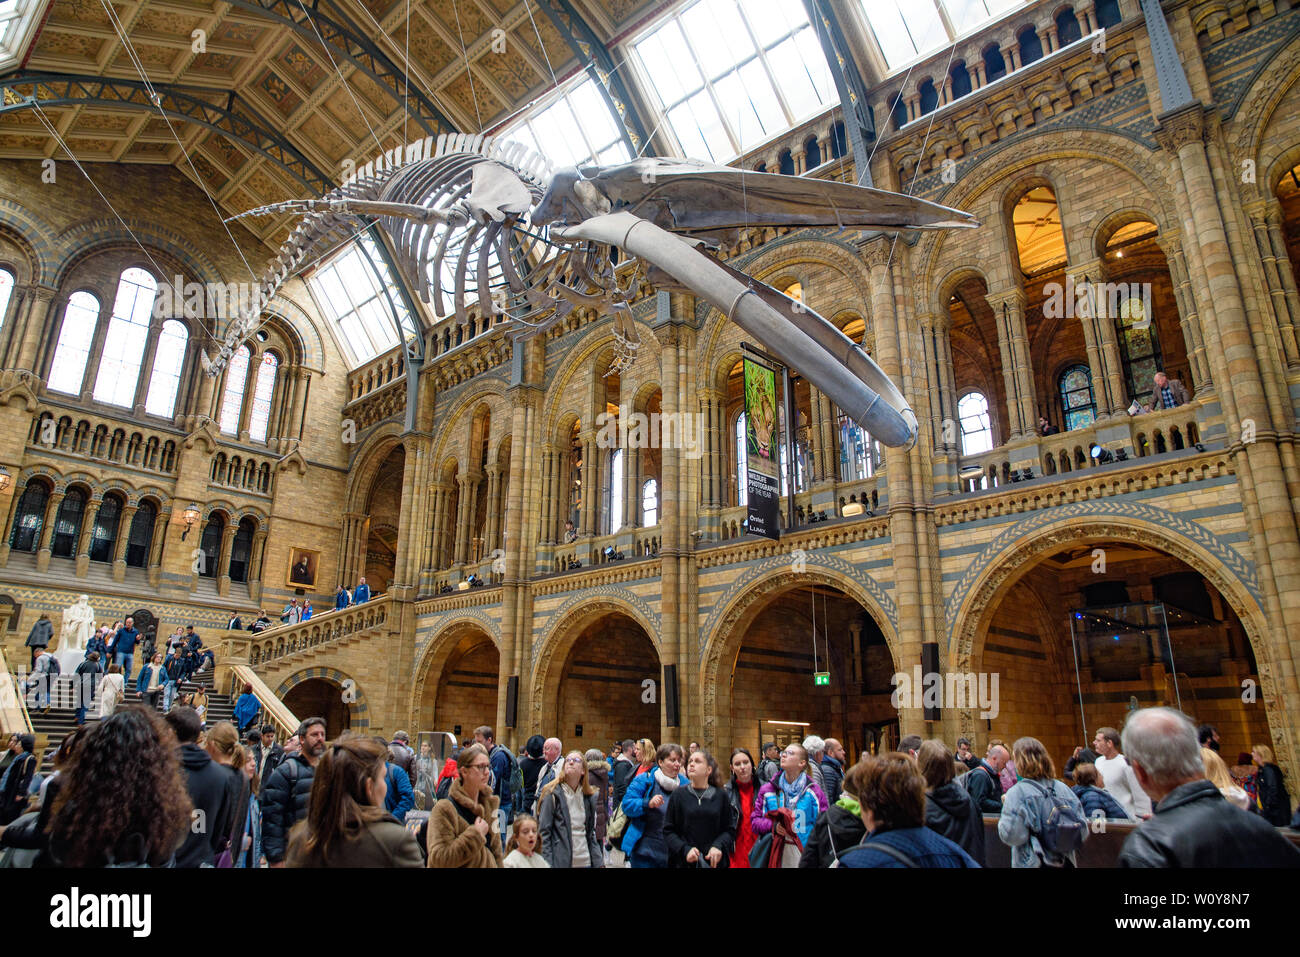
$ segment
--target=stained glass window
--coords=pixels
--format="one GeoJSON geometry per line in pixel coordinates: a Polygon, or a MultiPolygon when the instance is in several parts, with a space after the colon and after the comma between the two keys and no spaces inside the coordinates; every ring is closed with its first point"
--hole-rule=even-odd
{"type": "Polygon", "coordinates": [[[1096,408],[1092,385],[1091,371],[1087,365],[1081,364],[1070,367],[1060,375],[1059,386],[1066,430],[1084,428],[1092,424],[1096,418],[1096,408]]]}
{"type": "Polygon", "coordinates": [[[1119,315],[1116,321],[1123,367],[1129,395],[1140,404],[1149,405],[1153,391],[1153,379],[1155,372],[1160,370],[1162,363],[1161,353],[1153,317],[1147,315],[1142,299],[1134,297],[1121,303],[1119,315]]]}

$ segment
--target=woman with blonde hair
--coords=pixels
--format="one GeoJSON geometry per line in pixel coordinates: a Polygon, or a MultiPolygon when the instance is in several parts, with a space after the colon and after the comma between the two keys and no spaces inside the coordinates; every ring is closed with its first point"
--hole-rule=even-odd
{"type": "Polygon", "coordinates": [[[384,809],[388,750],[368,736],[346,733],[325,748],[315,767],[306,819],[296,824],[290,835],[286,857],[286,867],[385,867],[420,868],[423,863],[415,837],[384,809]]]}
{"type": "Polygon", "coordinates": [[[231,831],[227,838],[225,847],[216,855],[215,866],[219,868],[235,867],[234,857],[242,845],[243,834],[247,823],[249,785],[242,771],[246,758],[244,748],[240,745],[237,731],[232,723],[223,721],[216,724],[204,733],[203,746],[215,764],[222,766],[230,771],[226,789],[228,805],[232,810],[231,831]]]}
{"type": "Polygon", "coordinates": [[[1243,810],[1249,810],[1249,798],[1245,791],[1232,780],[1226,764],[1218,753],[1203,746],[1200,751],[1205,770],[1206,778],[1214,784],[1228,801],[1243,810]]]}
{"type": "MultiPolygon", "coordinates": [[[[1012,754],[1020,780],[1006,793],[998,827],[999,838],[1011,848],[1012,868],[1076,866],[1075,850],[1046,846],[1042,843],[1048,807],[1065,805],[1072,809],[1078,823],[1086,820],[1080,800],[1063,782],[1056,780],[1053,762],[1042,742],[1032,737],[1021,737],[1012,746],[1012,754]]],[[[1062,818],[1057,827],[1057,839],[1067,836],[1060,825],[1069,822],[1062,818]]],[[[1083,826],[1079,836],[1080,843],[1087,838],[1087,827],[1083,826]]]]}
{"type": "Polygon", "coordinates": [[[1276,827],[1286,827],[1290,820],[1290,801],[1283,782],[1284,774],[1275,762],[1271,748],[1265,744],[1254,744],[1251,754],[1252,762],[1260,769],[1257,773],[1257,794],[1256,799],[1258,811],[1264,818],[1276,827]]]}
{"type": "Polygon", "coordinates": [[[101,719],[111,716],[122,701],[125,693],[125,685],[121,666],[117,664],[110,664],[107,669],[107,673],[100,683],[100,694],[99,715],[101,719]]]}
{"type": "Polygon", "coordinates": [[[538,794],[537,807],[543,857],[551,868],[599,868],[604,866],[602,847],[597,835],[597,791],[589,782],[585,755],[579,751],[571,751],[565,756],[560,776],[547,783],[538,794]]]}
{"type": "Polygon", "coordinates": [[[499,798],[492,793],[490,760],[486,749],[479,743],[462,748],[456,759],[457,778],[451,782],[446,800],[437,801],[430,815],[427,832],[428,866],[432,868],[497,868],[502,866],[501,840],[497,828],[499,798]]]}
{"type": "Polygon", "coordinates": [[[653,742],[648,738],[642,738],[637,741],[634,748],[634,756],[639,766],[633,774],[634,778],[642,774],[654,770],[657,765],[656,755],[657,749],[653,742]]]}

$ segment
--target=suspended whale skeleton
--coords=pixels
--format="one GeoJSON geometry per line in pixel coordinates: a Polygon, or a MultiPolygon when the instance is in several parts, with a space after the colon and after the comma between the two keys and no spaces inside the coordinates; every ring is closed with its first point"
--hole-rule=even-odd
{"type": "Polygon", "coordinates": [[[462,326],[470,322],[465,302],[474,288],[482,315],[503,316],[515,340],[537,335],[579,307],[591,307],[613,317],[616,348],[610,371],[621,371],[634,363],[639,340],[629,307],[643,275],[652,286],[683,289],[709,302],[822,391],[858,424],[889,447],[909,447],[917,440],[917,418],[900,392],[863,349],[817,313],[709,254],[717,241],[734,240],[741,228],[753,226],[815,226],[890,230],[978,226],[970,214],[899,194],[837,182],[747,171],[690,160],[646,158],[615,166],[552,169],[546,159],[517,143],[476,136],[446,133],[388,151],[320,200],[292,200],[254,209],[230,218],[302,212],[303,216],[260,281],[254,301],[227,329],[214,356],[202,355],[205,372],[216,376],[261,321],[262,312],[287,280],[327,250],[356,233],[356,217],[368,218],[387,231],[399,270],[441,320],[450,308],[462,326]],[[611,259],[615,249],[640,261],[620,285],[611,259]]]}

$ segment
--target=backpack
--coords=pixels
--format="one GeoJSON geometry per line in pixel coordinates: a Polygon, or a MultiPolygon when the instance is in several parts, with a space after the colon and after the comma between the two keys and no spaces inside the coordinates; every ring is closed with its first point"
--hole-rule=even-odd
{"type": "Polygon", "coordinates": [[[1031,843],[1036,841],[1035,853],[1039,856],[1044,867],[1061,868],[1074,866],[1068,856],[1079,849],[1085,840],[1088,825],[1081,809],[1055,796],[1054,781],[1045,786],[1035,781],[1026,779],[1036,793],[1040,831],[1034,832],[1031,828],[1031,843]]]}
{"type": "Polygon", "coordinates": [[[512,809],[522,809],[524,805],[524,781],[521,768],[516,757],[509,749],[499,745],[495,745],[489,755],[490,760],[498,750],[504,751],[508,759],[508,786],[512,809]]]}
{"type": "Polygon", "coordinates": [[[48,674],[51,678],[61,674],[61,666],[58,658],[53,655],[49,655],[50,661],[48,668],[48,674]]]}

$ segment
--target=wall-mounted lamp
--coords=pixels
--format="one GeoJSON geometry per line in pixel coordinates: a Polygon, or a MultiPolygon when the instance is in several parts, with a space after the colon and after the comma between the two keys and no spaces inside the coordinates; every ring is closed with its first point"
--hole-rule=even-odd
{"type": "Polygon", "coordinates": [[[195,503],[191,503],[184,509],[183,516],[186,526],[181,538],[183,542],[187,536],[199,519],[201,512],[199,505],[195,503]]]}
{"type": "Polygon", "coordinates": [[[11,476],[7,469],[0,464],[0,493],[2,493],[8,489],[11,482],[11,476]]]}

